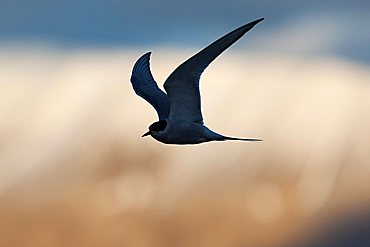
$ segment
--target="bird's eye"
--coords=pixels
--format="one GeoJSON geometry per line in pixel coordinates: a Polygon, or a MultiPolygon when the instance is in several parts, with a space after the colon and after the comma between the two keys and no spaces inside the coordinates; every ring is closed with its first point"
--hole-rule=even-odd
{"type": "Polygon", "coordinates": [[[162,131],[166,128],[167,124],[166,120],[161,120],[159,121],[154,123],[149,126],[149,130],[159,132],[157,131],[162,131]]]}

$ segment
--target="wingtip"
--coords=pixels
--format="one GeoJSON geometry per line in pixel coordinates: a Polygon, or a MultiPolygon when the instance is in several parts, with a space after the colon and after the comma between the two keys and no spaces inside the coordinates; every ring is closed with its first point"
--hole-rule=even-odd
{"type": "Polygon", "coordinates": [[[250,23],[251,25],[255,25],[264,20],[264,18],[260,18],[250,23]]]}
{"type": "Polygon", "coordinates": [[[236,30],[244,31],[242,32],[245,33],[252,29],[255,25],[264,20],[264,18],[260,18],[256,20],[255,20],[244,25],[237,29],[236,30]]]}
{"type": "Polygon", "coordinates": [[[150,51],[148,52],[147,52],[141,57],[149,57],[150,58],[152,52],[150,51]]]}
{"type": "Polygon", "coordinates": [[[146,53],[140,56],[137,60],[134,66],[134,69],[140,65],[138,64],[140,64],[145,61],[149,61],[150,59],[151,52],[146,52],[146,53]]]}

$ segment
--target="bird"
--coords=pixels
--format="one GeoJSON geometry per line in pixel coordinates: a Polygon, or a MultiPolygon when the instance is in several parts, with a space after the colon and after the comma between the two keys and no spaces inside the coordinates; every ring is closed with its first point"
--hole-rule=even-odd
{"type": "Polygon", "coordinates": [[[151,124],[148,131],[141,137],[150,136],[156,140],[165,144],[175,144],[179,145],[192,144],[198,144],[213,141],[227,141],[231,140],[240,141],[250,141],[255,142],[263,140],[252,138],[240,138],[227,136],[214,132],[204,125],[201,109],[201,99],[199,87],[199,83],[201,75],[211,62],[216,59],[219,55],[265,18],[261,18],[241,26],[221,37],[188,59],[176,68],[165,81],[164,86],[166,93],[159,88],[150,70],[150,60],[151,52],[147,52],[139,58],[133,66],[132,73],[130,80],[135,93],[153,106],[157,112],[159,120],[151,124]]]}

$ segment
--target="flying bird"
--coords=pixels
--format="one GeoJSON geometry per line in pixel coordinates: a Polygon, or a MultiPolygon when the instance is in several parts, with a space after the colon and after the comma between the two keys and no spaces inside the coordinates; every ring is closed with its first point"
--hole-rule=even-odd
{"type": "Polygon", "coordinates": [[[159,88],[152,75],[150,68],[150,59],[151,51],[143,55],[136,61],[132,71],[131,82],[136,94],[144,99],[154,107],[158,115],[159,121],[155,122],[149,126],[149,131],[141,136],[144,137],[149,135],[158,141],[167,144],[197,144],[205,142],[216,141],[236,140],[241,141],[262,141],[259,139],[230,137],[219,134],[211,130],[204,125],[201,109],[201,101],[199,87],[200,78],[202,73],[213,60],[250,30],[258,23],[262,21],[264,17],[244,25],[234,30],[220,38],[184,62],[174,70],[166,80],[164,84],[164,88],[167,94],[159,88]]]}

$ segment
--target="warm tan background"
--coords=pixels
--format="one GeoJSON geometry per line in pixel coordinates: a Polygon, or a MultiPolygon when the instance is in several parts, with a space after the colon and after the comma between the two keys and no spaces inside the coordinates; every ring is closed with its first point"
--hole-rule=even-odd
{"type": "MultiPolygon", "coordinates": [[[[368,65],[330,56],[298,56],[276,53],[250,52],[234,49],[221,56],[203,75],[201,88],[205,121],[210,128],[228,135],[264,139],[263,143],[224,142],[187,146],[166,146],[150,138],[140,138],[150,123],[156,120],[156,114],[148,104],[134,94],[129,81],[131,66],[146,49],[66,49],[2,46],[0,56],[0,246],[136,246],[267,246],[304,246],[314,240],[321,243],[334,241],[352,230],[364,236],[370,225],[370,71],[368,65]]],[[[196,51],[153,47],[152,70],[160,85],[177,65],[196,51]]],[[[359,238],[355,237],[351,246],[355,246],[359,238]]],[[[331,246],[317,243],[312,246],[331,246]]]]}

